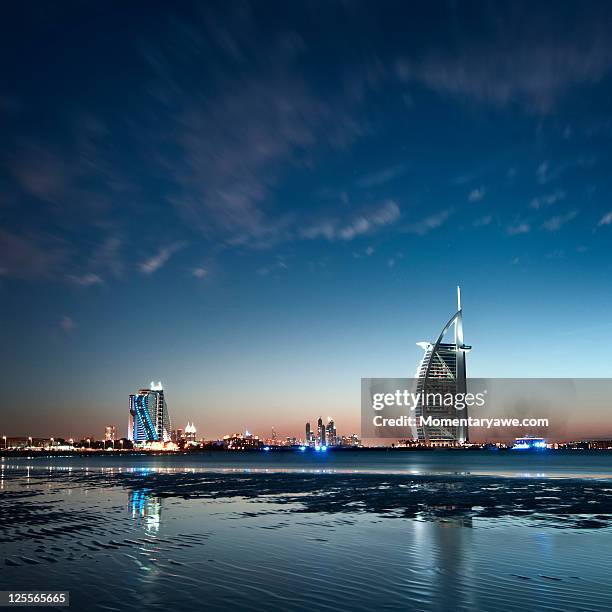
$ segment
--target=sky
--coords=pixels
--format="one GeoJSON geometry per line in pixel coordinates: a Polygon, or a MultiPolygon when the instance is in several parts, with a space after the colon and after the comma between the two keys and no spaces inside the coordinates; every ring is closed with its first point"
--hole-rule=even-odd
{"type": "MultiPolygon", "coordinates": [[[[127,431],[128,395],[156,380],[163,382],[172,419],[179,428],[191,420],[207,439],[247,428],[259,434],[300,435],[305,421],[333,415],[341,434],[360,430],[360,377],[412,377],[423,352],[415,342],[434,339],[456,308],[456,285],[462,288],[469,377],[610,377],[612,240],[612,5],[602,2],[237,2],[133,2],[13,2],[5,7],[1,26],[0,131],[0,365],[4,374],[0,434],[100,438],[107,423],[127,431]]],[[[612,420],[597,412],[585,414],[580,434],[612,435],[612,420]]]]}

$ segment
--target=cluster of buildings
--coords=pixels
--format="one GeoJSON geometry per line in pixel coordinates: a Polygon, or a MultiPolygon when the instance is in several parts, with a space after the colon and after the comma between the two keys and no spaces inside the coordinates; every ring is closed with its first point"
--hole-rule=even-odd
{"type": "Polygon", "coordinates": [[[555,448],[570,450],[612,450],[612,440],[589,440],[587,441],[573,441],[562,443],[555,444],[555,448]]]}
{"type": "Polygon", "coordinates": [[[361,440],[357,434],[353,434],[349,436],[339,436],[337,432],[335,423],[332,417],[328,417],[327,424],[325,424],[321,416],[317,418],[316,429],[313,429],[310,422],[305,423],[305,434],[304,445],[309,447],[322,448],[341,446],[348,447],[352,446],[357,447],[361,446],[361,440]]]}
{"type": "MultiPolygon", "coordinates": [[[[163,387],[161,382],[152,382],[148,388],[144,388],[129,396],[128,440],[136,447],[171,450],[175,447],[189,445],[198,445],[195,425],[188,422],[185,429],[172,429],[167,403],[165,399],[163,387]]],[[[243,450],[276,447],[307,447],[324,448],[336,446],[361,446],[361,442],[356,433],[349,436],[339,436],[333,419],[329,417],[326,425],[319,416],[316,431],[312,431],[310,423],[306,423],[306,436],[303,440],[292,437],[279,439],[273,428],[271,439],[263,440],[249,432],[229,434],[221,439],[207,444],[232,450],[243,450]]],[[[115,439],[116,427],[108,426],[105,433],[105,440],[115,439]]]]}

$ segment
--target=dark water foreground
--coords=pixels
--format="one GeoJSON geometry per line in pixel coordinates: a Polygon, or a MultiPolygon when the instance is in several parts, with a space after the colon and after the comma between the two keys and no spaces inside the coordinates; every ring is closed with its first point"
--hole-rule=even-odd
{"type": "MultiPolygon", "coordinates": [[[[612,609],[612,478],[558,478],[488,475],[476,476],[453,472],[454,459],[447,459],[447,470],[381,470],[380,465],[353,465],[353,470],[329,468],[329,464],[288,466],[285,458],[274,467],[241,465],[224,466],[149,459],[118,465],[113,460],[77,461],[40,459],[0,463],[0,590],[70,590],[72,609],[115,610],[166,609],[325,610],[494,610],[599,610],[612,609]]],[[[583,472],[601,476],[603,465],[583,472]]]]}

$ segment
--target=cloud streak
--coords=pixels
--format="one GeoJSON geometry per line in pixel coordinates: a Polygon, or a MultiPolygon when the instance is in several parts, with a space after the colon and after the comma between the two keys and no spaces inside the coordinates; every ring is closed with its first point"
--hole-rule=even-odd
{"type": "Polygon", "coordinates": [[[603,215],[598,224],[598,227],[606,226],[612,224],[612,211],[610,211],[603,215]]]}
{"type": "Polygon", "coordinates": [[[533,198],[530,203],[530,207],[535,209],[539,209],[550,206],[564,199],[566,195],[565,191],[561,190],[558,190],[552,193],[547,194],[533,198]]]}
{"type": "Polygon", "coordinates": [[[335,220],[325,220],[310,226],[304,227],[300,232],[301,237],[308,240],[324,238],[330,241],[350,241],[356,238],[376,231],[386,226],[395,224],[401,218],[401,210],[395,201],[390,200],[382,204],[364,211],[347,222],[342,222],[335,220]]]}
{"type": "Polygon", "coordinates": [[[77,285],[84,287],[95,285],[103,284],[103,279],[99,275],[92,273],[88,273],[83,275],[69,275],[68,279],[77,285]]]}
{"type": "Polygon", "coordinates": [[[548,231],[554,232],[559,230],[577,216],[577,211],[573,210],[563,215],[558,215],[551,218],[545,221],[541,226],[548,231]]]}
{"type": "Polygon", "coordinates": [[[486,190],[484,186],[473,189],[468,195],[468,201],[472,203],[480,201],[484,198],[486,194],[486,190]]]}
{"type": "Polygon", "coordinates": [[[509,236],[513,236],[530,233],[531,227],[527,222],[522,222],[508,227],[507,229],[507,233],[509,236]]]}
{"type": "Polygon", "coordinates": [[[426,217],[408,227],[408,232],[423,236],[445,224],[451,214],[451,208],[426,217]]]}
{"type": "Polygon", "coordinates": [[[150,275],[156,272],[169,261],[173,254],[187,246],[182,242],[178,242],[161,248],[157,254],[144,261],[140,265],[141,272],[147,275],[150,275]]]}
{"type": "Polygon", "coordinates": [[[406,82],[418,82],[439,93],[503,107],[517,103],[538,114],[547,114],[571,87],[602,81],[612,70],[612,56],[607,32],[611,18],[605,9],[575,13],[563,20],[560,11],[553,19],[547,11],[530,10],[530,21],[525,23],[522,12],[527,8],[510,3],[497,5],[490,11],[479,13],[477,30],[460,21],[447,43],[400,60],[397,64],[397,75],[406,82]]]}

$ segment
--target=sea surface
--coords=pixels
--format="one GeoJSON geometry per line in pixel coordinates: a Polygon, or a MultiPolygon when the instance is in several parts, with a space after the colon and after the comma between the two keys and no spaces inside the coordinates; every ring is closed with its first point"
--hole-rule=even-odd
{"type": "Polygon", "coordinates": [[[0,458],[0,590],[68,590],[72,610],[374,610],[611,610],[612,606],[612,453],[579,451],[557,452],[392,451],[300,453],[217,453],[183,456],[132,455],[0,458]]]}

